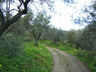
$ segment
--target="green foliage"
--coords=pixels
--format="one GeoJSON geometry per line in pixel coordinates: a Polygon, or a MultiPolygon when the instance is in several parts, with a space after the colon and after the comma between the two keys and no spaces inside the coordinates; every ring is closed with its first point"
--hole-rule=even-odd
{"type": "Polygon", "coordinates": [[[49,28],[47,33],[46,34],[45,38],[46,36],[46,40],[51,40],[52,42],[51,43],[55,44],[59,44],[57,43],[61,41],[62,42],[66,39],[65,35],[65,31],[61,30],[62,29],[57,29],[53,27],[51,28],[49,28]]]}
{"type": "Polygon", "coordinates": [[[95,72],[96,70],[96,51],[87,51],[83,50],[85,51],[79,50],[76,55],[77,55],[78,58],[80,58],[80,60],[84,62],[89,68],[92,72],[95,72]],[[95,55],[95,56],[94,57],[94,55],[95,55]]]}
{"type": "Polygon", "coordinates": [[[46,45],[50,44],[50,41],[46,40],[40,40],[39,43],[44,44],[48,44],[46,45]]]}
{"type": "Polygon", "coordinates": [[[80,37],[79,37],[77,41],[80,47],[80,48],[84,50],[84,49],[87,50],[96,50],[96,27],[95,29],[96,25],[96,22],[94,20],[93,24],[88,25],[84,30],[80,37]]]}
{"type": "Polygon", "coordinates": [[[33,18],[33,14],[31,16],[29,16],[30,15],[30,12],[29,15],[24,17],[25,21],[24,21],[24,24],[26,24],[26,27],[30,33],[32,33],[33,36],[35,40],[35,45],[38,45],[38,40],[40,40],[41,35],[44,34],[48,30],[49,27],[49,23],[50,21],[49,21],[49,17],[46,17],[43,13],[38,13],[38,15],[35,17],[33,18]],[[29,17],[28,16],[29,16],[29,17]]]}
{"type": "Polygon", "coordinates": [[[29,50],[31,50],[32,51],[32,56],[35,57],[33,59],[34,61],[33,69],[32,72],[50,72],[52,70],[53,62],[52,62],[52,57],[49,51],[46,48],[44,45],[41,45],[39,44],[38,46],[36,46],[30,42],[30,43],[27,43],[27,48],[24,49],[28,50],[27,53],[29,53],[30,54],[31,52],[29,53],[29,50]],[[29,49],[29,48],[31,48],[29,49]],[[32,46],[33,46],[33,47],[32,46]]]}
{"type": "Polygon", "coordinates": [[[42,33],[47,30],[48,27],[49,29],[49,22],[50,22],[47,16],[46,18],[45,15],[41,13],[37,13],[39,14],[36,16],[37,17],[33,19],[32,22],[32,32],[33,30],[36,34],[37,35],[39,34],[37,33],[42,33]]]}
{"type": "Polygon", "coordinates": [[[74,30],[70,30],[72,31],[68,31],[66,37],[67,35],[67,39],[68,43],[73,44],[75,44],[76,40],[76,31],[74,30]]]}
{"type": "Polygon", "coordinates": [[[5,56],[12,57],[18,55],[23,52],[22,47],[22,40],[19,39],[19,37],[15,37],[11,36],[9,37],[5,37],[0,40],[0,56],[5,56]]]}
{"type": "Polygon", "coordinates": [[[60,50],[65,50],[74,49],[75,48],[74,44],[73,47],[71,44],[67,43],[58,42],[58,44],[52,44],[51,41],[48,41],[47,44],[52,47],[62,49],[60,50]]]}
{"type": "Polygon", "coordinates": [[[53,64],[52,57],[50,53],[46,48],[44,45],[33,46],[35,45],[31,42],[27,42],[29,43],[24,43],[24,53],[20,54],[18,55],[20,56],[15,56],[11,58],[10,58],[6,56],[0,56],[0,72],[51,72],[53,64]]]}
{"type": "Polygon", "coordinates": [[[23,38],[26,32],[26,30],[23,24],[23,18],[22,18],[17,21],[17,22],[10,26],[11,27],[7,30],[6,31],[3,35],[3,36],[0,40],[0,55],[3,56],[3,55],[6,56],[11,57],[19,55],[21,53],[23,53],[23,47],[22,46],[23,38]],[[22,37],[22,35],[23,35],[23,36],[22,37]]]}

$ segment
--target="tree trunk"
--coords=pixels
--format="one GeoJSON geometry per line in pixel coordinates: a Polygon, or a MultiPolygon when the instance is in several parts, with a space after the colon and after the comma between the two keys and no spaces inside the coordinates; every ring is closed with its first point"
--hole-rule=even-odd
{"type": "Polygon", "coordinates": [[[35,40],[35,46],[38,46],[38,42],[39,41],[35,40]]]}
{"type": "MultiPolygon", "coordinates": [[[[0,9],[0,20],[2,24],[0,27],[0,38],[6,30],[13,24],[15,23],[13,22],[16,22],[22,15],[27,13],[27,7],[28,3],[32,0],[25,0],[27,1],[23,2],[24,6],[24,8],[21,12],[20,9],[19,12],[9,20],[5,21],[6,20],[3,13],[2,9],[0,9]]],[[[18,5],[18,9],[20,8],[22,3],[21,3],[19,7],[18,5]]]]}
{"type": "Polygon", "coordinates": [[[22,13],[19,13],[10,20],[3,24],[2,25],[0,28],[0,36],[4,35],[3,34],[9,27],[10,26],[13,24],[15,23],[13,22],[16,22],[22,15],[22,13]]]}
{"type": "Polygon", "coordinates": [[[33,32],[33,36],[35,40],[35,44],[37,47],[38,43],[39,38],[40,40],[41,33],[37,34],[33,31],[32,34],[33,32]]]}

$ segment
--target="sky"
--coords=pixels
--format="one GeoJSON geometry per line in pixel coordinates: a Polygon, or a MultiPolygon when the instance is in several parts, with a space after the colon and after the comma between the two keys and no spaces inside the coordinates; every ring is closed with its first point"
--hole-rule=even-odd
{"type": "Polygon", "coordinates": [[[85,27],[85,25],[79,25],[74,23],[73,20],[78,17],[81,16],[86,17],[86,14],[83,13],[83,11],[85,7],[86,5],[86,7],[89,6],[92,1],[93,0],[75,0],[75,3],[71,4],[66,3],[65,4],[63,0],[55,0],[54,5],[54,11],[51,16],[52,16],[51,23],[54,27],[59,28],[65,30],[70,30],[75,29],[76,30],[81,29],[85,27]]]}
{"type": "MultiPolygon", "coordinates": [[[[90,6],[90,5],[92,1],[93,0],[73,0],[76,2],[71,4],[72,3],[65,3],[64,0],[52,0],[54,1],[53,5],[53,9],[55,10],[51,11],[48,9],[48,5],[43,5],[43,7],[38,4],[37,2],[32,4],[31,3],[31,7],[34,13],[39,13],[37,12],[43,9],[41,8],[46,9],[47,13],[47,14],[51,15],[51,19],[50,22],[51,20],[50,24],[55,27],[59,29],[68,30],[76,29],[74,30],[76,30],[84,28],[86,25],[83,25],[75,24],[73,20],[81,16],[82,17],[86,17],[86,14],[82,12],[86,9],[84,8],[90,6]]],[[[16,8],[16,4],[12,6],[12,8],[16,8]]],[[[16,13],[15,11],[14,13],[16,13]]]]}

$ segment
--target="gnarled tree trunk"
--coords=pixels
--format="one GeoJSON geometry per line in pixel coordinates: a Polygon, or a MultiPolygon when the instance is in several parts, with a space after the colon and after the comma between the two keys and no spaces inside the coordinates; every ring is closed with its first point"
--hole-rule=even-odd
{"type": "Polygon", "coordinates": [[[0,38],[3,34],[9,27],[10,26],[13,24],[15,23],[13,22],[16,22],[22,15],[27,13],[27,7],[28,3],[32,0],[27,0],[25,1],[21,0],[20,3],[21,3],[18,7],[18,11],[19,9],[18,13],[9,20],[6,20],[3,13],[2,9],[0,9],[0,20],[2,24],[1,23],[0,30],[0,38]],[[21,12],[20,8],[23,3],[24,8],[21,12]]]}

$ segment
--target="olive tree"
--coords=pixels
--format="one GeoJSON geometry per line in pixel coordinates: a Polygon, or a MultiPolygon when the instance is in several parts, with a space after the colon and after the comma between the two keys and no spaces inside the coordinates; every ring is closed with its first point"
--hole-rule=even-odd
{"type": "MultiPolygon", "coordinates": [[[[96,1],[95,1],[89,6],[91,7],[86,8],[85,11],[87,17],[82,19],[88,24],[86,28],[85,28],[83,32],[80,36],[77,41],[77,45],[81,48],[83,49],[90,50],[96,49],[95,46],[96,37],[95,39],[96,29],[95,30],[96,25],[96,1]]],[[[81,21],[81,23],[82,23],[82,22],[81,21]]]]}
{"type": "MultiPolygon", "coordinates": [[[[27,14],[28,8],[28,6],[34,2],[36,1],[34,0],[0,0],[0,36],[2,36],[5,31],[12,25],[15,23],[13,22],[15,22],[23,15],[27,14]],[[14,7],[13,4],[15,4],[15,8],[11,8],[14,7]],[[14,13],[16,14],[13,14],[14,13]]],[[[45,3],[43,2],[48,3],[49,0],[39,0],[41,5],[42,4],[45,3]]],[[[38,3],[39,3],[39,2],[38,1],[38,3]]]]}
{"type": "Polygon", "coordinates": [[[35,45],[38,45],[38,40],[39,40],[41,35],[49,28],[49,22],[50,24],[49,17],[47,17],[42,13],[38,13],[38,15],[34,18],[31,19],[33,20],[29,20],[29,26],[26,26],[30,33],[32,33],[35,40],[35,45]]]}
{"type": "Polygon", "coordinates": [[[53,28],[49,28],[47,34],[47,39],[52,41],[53,44],[58,44],[58,42],[64,42],[65,38],[65,31],[63,31],[63,30],[52,27],[53,28]]]}
{"type": "Polygon", "coordinates": [[[76,31],[74,30],[70,30],[72,31],[68,31],[67,34],[66,33],[68,43],[72,44],[70,45],[75,44],[76,40],[76,31]]]}
{"type": "Polygon", "coordinates": [[[96,30],[95,25],[96,27],[96,22],[94,22],[94,23],[89,25],[86,27],[81,35],[81,36],[78,41],[79,44],[81,49],[90,50],[96,50],[96,43],[95,45],[96,41],[96,30]]]}

